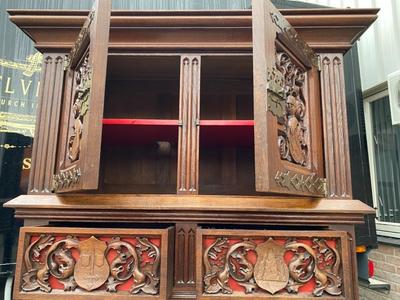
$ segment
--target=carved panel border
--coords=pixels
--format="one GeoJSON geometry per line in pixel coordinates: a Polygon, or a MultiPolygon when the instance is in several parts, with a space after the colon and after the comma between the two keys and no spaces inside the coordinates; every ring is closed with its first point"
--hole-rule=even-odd
{"type": "Polygon", "coordinates": [[[171,289],[171,248],[172,229],[96,229],[41,227],[25,227],[21,229],[19,244],[16,274],[16,282],[14,288],[14,299],[53,299],[58,296],[68,296],[68,299],[82,299],[82,296],[88,296],[92,299],[130,299],[134,298],[145,299],[166,299],[171,289]]]}
{"type": "Polygon", "coordinates": [[[285,231],[263,230],[198,230],[197,232],[196,274],[197,292],[197,299],[214,299],[220,297],[224,299],[251,299],[255,298],[270,299],[278,297],[280,299],[353,299],[352,289],[354,284],[351,279],[351,263],[349,236],[345,231],[285,231]]]}

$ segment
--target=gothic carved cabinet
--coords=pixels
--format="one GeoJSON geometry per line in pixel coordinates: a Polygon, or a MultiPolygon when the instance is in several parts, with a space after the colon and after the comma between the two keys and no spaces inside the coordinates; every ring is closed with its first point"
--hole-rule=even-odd
{"type": "Polygon", "coordinates": [[[10,19],[34,40],[37,49],[44,54],[39,105],[29,192],[7,203],[24,222],[20,235],[14,299],[250,299],[289,298],[358,299],[353,225],[363,222],[364,215],[375,212],[360,201],[352,199],[343,70],[343,55],[376,18],[377,11],[372,9],[278,10],[268,1],[254,0],[250,11],[111,11],[111,0],[96,1],[92,11],[10,10],[10,19]]]}

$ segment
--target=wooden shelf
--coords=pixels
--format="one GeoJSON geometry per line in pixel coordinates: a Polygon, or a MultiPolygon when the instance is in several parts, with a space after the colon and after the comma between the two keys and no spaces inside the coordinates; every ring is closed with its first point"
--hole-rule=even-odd
{"type": "Polygon", "coordinates": [[[142,145],[151,144],[158,141],[166,141],[176,143],[178,139],[178,131],[179,121],[177,120],[163,119],[103,119],[103,144],[110,145],[142,145]]]}
{"type": "Polygon", "coordinates": [[[246,147],[254,145],[254,120],[200,120],[200,144],[203,146],[244,146],[246,147]]]}
{"type": "MultiPolygon", "coordinates": [[[[103,119],[103,144],[110,145],[144,145],[153,143],[157,141],[168,141],[174,143],[178,142],[178,133],[179,121],[167,119],[103,119]]],[[[254,120],[200,120],[200,142],[202,146],[252,146],[254,142],[254,120]]]]}

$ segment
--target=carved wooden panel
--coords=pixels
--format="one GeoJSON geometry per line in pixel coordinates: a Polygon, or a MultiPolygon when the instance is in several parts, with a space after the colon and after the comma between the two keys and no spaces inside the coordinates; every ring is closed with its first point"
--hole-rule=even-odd
{"type": "Polygon", "coordinates": [[[133,298],[146,299],[165,299],[170,291],[171,259],[171,229],[96,229],[36,227],[25,227],[21,229],[18,253],[14,299],[55,299],[56,295],[68,296],[68,299],[81,299],[85,294],[93,299],[114,299],[129,299],[133,298]]]}
{"type": "Polygon", "coordinates": [[[62,192],[92,189],[96,189],[98,185],[101,137],[106,75],[110,15],[111,11],[111,0],[101,1],[97,0],[87,18],[72,49],[65,60],[65,70],[63,104],[61,121],[62,127],[59,134],[58,145],[57,162],[53,179],[53,188],[55,192],[62,192]]]}
{"type": "Polygon", "coordinates": [[[196,246],[195,242],[196,238],[196,224],[185,224],[176,224],[175,229],[175,261],[174,284],[174,289],[184,291],[193,291],[195,284],[195,254],[196,246]]]}
{"type": "Polygon", "coordinates": [[[199,135],[200,93],[200,67],[201,57],[197,55],[183,55],[181,59],[180,92],[180,118],[181,126],[179,129],[178,163],[177,194],[198,194],[198,179],[199,135]]]}
{"type": "Polygon", "coordinates": [[[354,288],[351,274],[352,262],[349,252],[350,246],[347,232],[337,231],[272,231],[214,230],[197,230],[197,240],[198,248],[196,256],[197,264],[197,295],[199,299],[214,299],[218,296],[222,296],[226,299],[238,299],[271,298],[288,299],[292,298],[311,299],[315,298],[332,299],[353,299],[352,289],[354,288]]]}
{"type": "Polygon", "coordinates": [[[253,0],[253,49],[254,95],[255,143],[256,191],[315,196],[323,196],[325,192],[325,182],[323,171],[321,121],[319,86],[318,59],[316,55],[279,12],[269,1],[259,0],[253,0]]]}
{"type": "Polygon", "coordinates": [[[32,155],[32,167],[29,182],[28,194],[49,194],[52,190],[52,179],[53,171],[55,166],[56,144],[58,132],[61,107],[63,73],[64,55],[61,53],[46,53],[43,60],[41,78],[40,98],[36,123],[32,155]]]}
{"type": "Polygon", "coordinates": [[[327,186],[327,196],[330,198],[352,198],[352,189],[350,163],[350,158],[347,115],[344,80],[344,74],[343,55],[339,53],[320,54],[321,74],[321,89],[322,95],[323,121],[325,145],[325,151],[327,186]]]}

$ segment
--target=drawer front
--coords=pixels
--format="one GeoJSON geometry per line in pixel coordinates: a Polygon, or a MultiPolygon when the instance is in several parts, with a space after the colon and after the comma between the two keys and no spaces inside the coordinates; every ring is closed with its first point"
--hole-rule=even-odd
{"type": "Polygon", "coordinates": [[[172,238],[171,229],[102,229],[80,228],[38,227],[23,227],[20,233],[16,275],[16,282],[14,288],[14,299],[136,299],[167,299],[171,286],[170,281],[172,266],[172,238]]]}
{"type": "Polygon", "coordinates": [[[352,257],[350,253],[350,247],[349,238],[346,232],[336,231],[275,231],[253,230],[228,230],[198,229],[197,234],[197,250],[196,255],[197,269],[196,278],[198,299],[252,299],[256,298],[303,299],[353,299],[352,257]]]}

